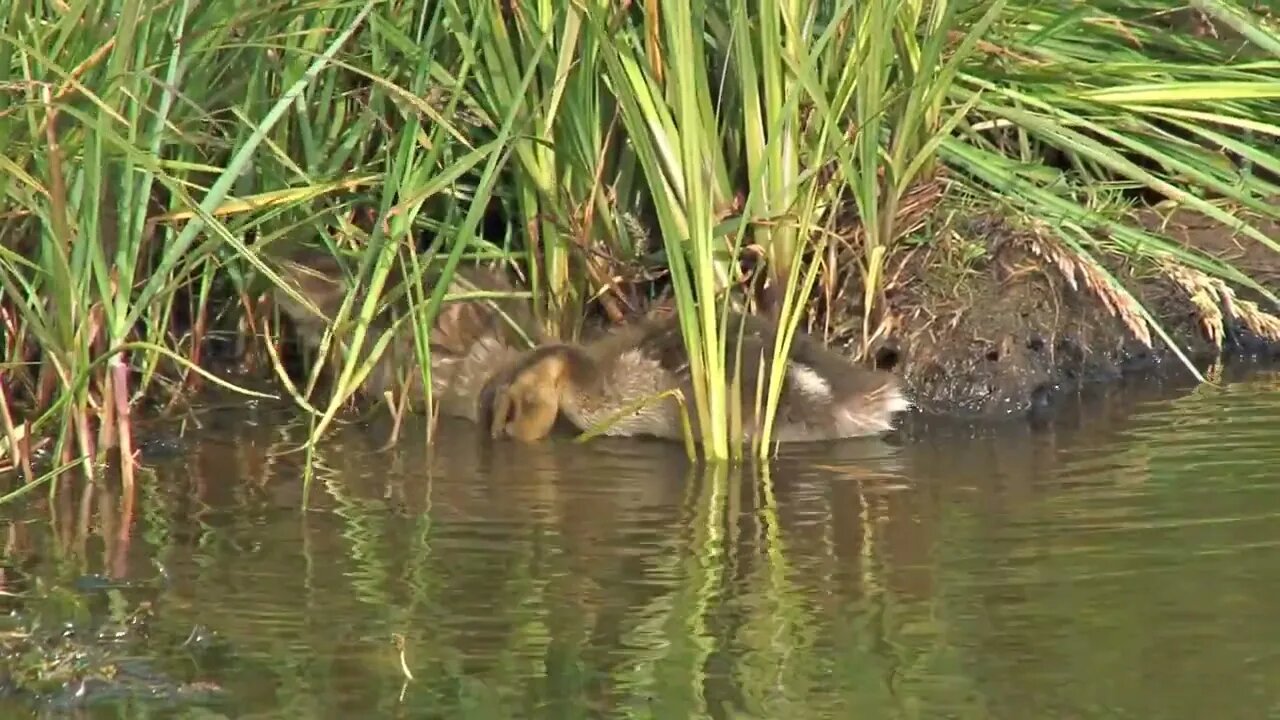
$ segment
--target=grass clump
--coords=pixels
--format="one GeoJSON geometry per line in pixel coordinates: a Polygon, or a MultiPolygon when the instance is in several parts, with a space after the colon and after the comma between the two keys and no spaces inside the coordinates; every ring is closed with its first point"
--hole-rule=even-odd
{"type": "MultiPolygon", "coordinates": [[[[1187,286],[1226,281],[1274,307],[1275,293],[1239,268],[1132,221],[1130,206],[1169,201],[1235,228],[1248,243],[1280,250],[1253,218],[1279,220],[1280,36],[1274,11],[1257,2],[1054,3],[846,0],[621,5],[477,2],[197,3],[136,0],[74,6],[30,0],[1,15],[0,157],[0,282],[3,286],[4,461],[27,472],[42,441],[59,461],[95,460],[116,446],[130,467],[130,415],[145,402],[166,403],[205,383],[233,384],[209,369],[209,353],[240,354],[262,333],[261,282],[279,283],[270,258],[300,240],[352,254],[357,288],[341,314],[354,320],[332,402],[316,411],[318,435],[359,381],[360,359],[385,351],[392,331],[367,329],[386,293],[409,294],[413,328],[425,327],[444,301],[444,288],[387,287],[389,277],[416,277],[423,263],[441,263],[446,277],[466,258],[500,259],[525,273],[544,334],[573,339],[592,315],[617,323],[660,303],[675,305],[697,382],[691,403],[708,457],[734,457],[732,348],[726,313],[743,304],[772,315],[788,329],[849,327],[864,353],[897,322],[884,299],[889,275],[945,197],[960,193],[1039,221],[1100,294],[1127,308],[1142,307],[1102,259],[1142,259],[1200,273],[1187,286]]],[[[1178,348],[1148,314],[1135,308],[1133,322],[1178,348]]],[[[760,405],[774,413],[780,387],[776,377],[760,405]]],[[[775,352],[786,353],[791,333],[783,332],[775,352]]],[[[1211,305],[1226,294],[1196,290],[1211,305]]]]}

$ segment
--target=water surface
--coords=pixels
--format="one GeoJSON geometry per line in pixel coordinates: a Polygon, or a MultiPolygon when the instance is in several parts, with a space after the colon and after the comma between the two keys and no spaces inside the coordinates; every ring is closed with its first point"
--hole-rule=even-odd
{"type": "MultiPolygon", "coordinates": [[[[3,509],[7,561],[48,622],[84,623],[95,614],[146,631],[130,652],[157,681],[214,690],[210,699],[166,704],[127,695],[89,707],[87,717],[388,718],[1280,718],[1280,373],[1255,370],[1197,390],[1178,382],[1103,389],[1042,421],[979,427],[914,419],[894,437],[786,449],[767,473],[696,470],[674,445],[651,441],[551,442],[531,447],[487,441],[466,424],[447,424],[433,450],[412,438],[384,452],[385,426],[347,426],[318,450],[319,471],[305,491],[297,445],[307,430],[290,408],[267,406],[201,410],[189,422],[185,447],[172,456],[150,459],[126,542],[119,539],[118,493],[35,495],[3,509]]],[[[61,716],[74,699],[39,704],[0,699],[0,717],[61,716]]]]}

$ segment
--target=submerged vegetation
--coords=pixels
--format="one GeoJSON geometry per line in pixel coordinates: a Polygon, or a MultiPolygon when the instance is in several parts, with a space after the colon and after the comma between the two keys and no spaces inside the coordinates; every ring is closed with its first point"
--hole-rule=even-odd
{"type": "MultiPolygon", "coordinates": [[[[736,455],[726,366],[734,357],[728,312],[743,305],[872,357],[910,318],[891,302],[905,272],[951,278],[950,295],[962,294],[969,268],[994,253],[990,244],[959,241],[958,219],[995,216],[1024,229],[1033,264],[1101,302],[1139,342],[1184,354],[1117,269],[1161,274],[1182,286],[1219,346],[1235,324],[1260,337],[1280,338],[1273,289],[1227,256],[1174,240],[1159,223],[1141,223],[1131,210],[1161,202],[1216,222],[1251,249],[1280,250],[1268,225],[1280,219],[1280,20],[1264,2],[977,2],[862,0],[644,4],[444,2],[223,3],[135,0],[70,5],[36,0],[14,3],[0,19],[0,196],[0,317],[4,321],[1,461],[35,481],[32,459],[43,449],[55,470],[78,464],[90,478],[103,454],[119,447],[125,484],[132,484],[132,417],[143,407],[164,407],[211,383],[267,394],[221,371],[220,358],[273,377],[326,427],[395,332],[413,332],[418,353],[429,349],[417,329],[440,312],[449,284],[396,283],[433,263],[446,278],[463,262],[498,262],[523,275],[543,336],[574,339],[591,323],[615,324],[665,306],[676,310],[695,382],[688,402],[709,457],[736,455]],[[321,246],[338,260],[355,284],[334,325],[350,326],[328,406],[314,408],[285,372],[266,289],[281,282],[276,260],[300,244],[321,246]],[[371,324],[382,299],[407,299],[407,322],[394,329],[371,324]]],[[[776,374],[760,406],[771,416],[782,390],[776,374]]],[[[774,352],[785,355],[791,334],[784,331],[774,352]]]]}

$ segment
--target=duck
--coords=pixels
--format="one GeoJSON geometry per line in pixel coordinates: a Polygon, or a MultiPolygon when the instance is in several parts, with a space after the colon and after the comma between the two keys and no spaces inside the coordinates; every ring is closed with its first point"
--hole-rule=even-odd
{"type": "MultiPolygon", "coordinates": [[[[522,297],[446,300],[428,331],[432,401],[442,414],[479,422],[482,415],[480,396],[491,374],[518,361],[529,347],[531,337],[537,337],[530,304],[522,297]]],[[[298,301],[282,287],[272,287],[272,300],[290,320],[303,347],[317,351],[351,288],[340,261],[332,255],[318,250],[301,249],[275,261],[281,279],[316,309],[298,301]]],[[[356,392],[363,398],[381,398],[388,392],[405,391],[408,409],[420,412],[426,409],[413,328],[405,321],[395,328],[395,335],[356,392]]],[[[476,290],[497,293],[514,293],[514,288],[503,272],[492,268],[458,265],[451,279],[448,294],[458,294],[476,290]]],[[[409,308],[402,292],[397,299],[386,303],[375,317],[364,345],[366,354],[385,330],[409,308]]],[[[425,296],[442,279],[438,270],[432,268],[420,279],[425,296]]],[[[387,296],[405,281],[399,267],[394,266],[386,282],[387,296]]],[[[349,314],[357,315],[362,299],[358,297],[349,314]]],[[[335,341],[343,342],[349,333],[335,332],[335,341]]]]}
{"type": "MultiPolygon", "coordinates": [[[[672,390],[689,399],[689,423],[698,438],[689,360],[677,317],[642,320],[584,344],[556,343],[535,347],[490,380],[484,391],[483,405],[491,437],[533,442],[546,437],[561,417],[580,431],[597,430],[605,436],[648,436],[670,440],[684,439],[683,411],[672,390]]],[[[889,372],[860,366],[797,329],[787,358],[772,436],[775,442],[822,441],[883,434],[891,430],[896,416],[912,407],[897,377],[889,372]]],[[[735,314],[729,316],[726,374],[731,376],[739,331],[741,339],[741,399],[743,440],[748,442],[760,434],[762,420],[756,416],[758,378],[768,378],[777,325],[758,316],[735,314]]]]}

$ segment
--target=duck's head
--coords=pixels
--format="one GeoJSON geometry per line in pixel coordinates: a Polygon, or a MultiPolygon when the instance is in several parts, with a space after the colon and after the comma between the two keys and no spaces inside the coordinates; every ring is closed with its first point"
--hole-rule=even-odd
{"type": "Polygon", "coordinates": [[[569,355],[557,347],[544,347],[531,352],[511,374],[509,382],[497,389],[494,396],[490,431],[493,438],[510,437],[529,443],[540,440],[549,434],[558,417],[560,401],[570,374],[569,355]]]}

